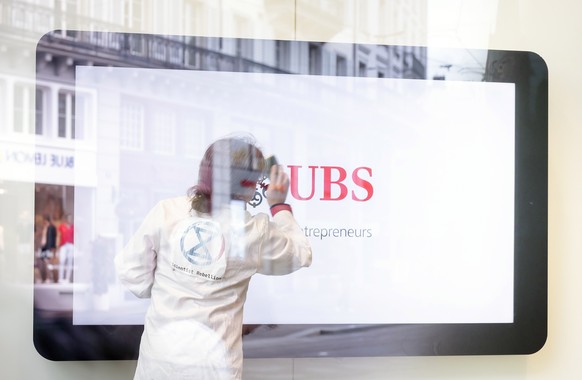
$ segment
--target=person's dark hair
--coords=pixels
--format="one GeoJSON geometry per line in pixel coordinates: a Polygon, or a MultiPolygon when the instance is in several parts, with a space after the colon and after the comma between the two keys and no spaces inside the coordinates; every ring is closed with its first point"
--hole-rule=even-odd
{"type": "Polygon", "coordinates": [[[254,190],[256,184],[263,172],[265,165],[265,159],[260,149],[256,147],[254,139],[246,137],[229,137],[218,140],[208,147],[201,161],[199,170],[198,183],[189,189],[188,194],[191,199],[191,209],[201,213],[210,213],[212,209],[212,199],[222,195],[223,199],[236,199],[246,192],[248,193],[250,186],[254,190]]]}

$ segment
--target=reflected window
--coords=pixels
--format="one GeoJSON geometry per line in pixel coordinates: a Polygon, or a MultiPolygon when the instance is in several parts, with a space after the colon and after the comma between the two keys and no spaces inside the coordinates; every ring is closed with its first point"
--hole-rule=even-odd
{"type": "Polygon", "coordinates": [[[181,42],[177,41],[169,44],[169,57],[168,57],[170,62],[179,65],[184,61],[183,56],[184,58],[184,47],[181,42]]]}
{"type": "Polygon", "coordinates": [[[175,114],[166,110],[161,111],[156,111],[153,116],[152,135],[152,145],[154,153],[171,155],[175,153],[175,141],[176,119],[175,114]]]}
{"type": "Polygon", "coordinates": [[[77,93],[74,99],[74,111],[73,115],[74,121],[73,128],[74,126],[74,138],[78,140],[85,139],[88,137],[89,128],[87,124],[89,120],[88,119],[87,114],[89,110],[88,106],[91,96],[86,94],[82,94],[77,93]]]}
{"type": "Polygon", "coordinates": [[[401,47],[395,46],[393,50],[393,54],[396,60],[400,60],[401,56],[401,51],[400,53],[401,47]]]}
{"type": "Polygon", "coordinates": [[[207,138],[206,135],[206,123],[202,120],[190,120],[186,119],[182,128],[182,133],[179,139],[183,148],[184,154],[185,157],[196,158],[201,158],[204,151],[205,151],[207,138]]]}
{"type": "Polygon", "coordinates": [[[75,96],[73,92],[69,91],[60,91],[58,95],[58,137],[62,138],[75,139],[75,96]]]}
{"type": "Polygon", "coordinates": [[[142,0],[125,0],[123,4],[123,21],[125,25],[131,28],[136,27],[138,28],[142,26],[143,21],[142,0]]]}
{"type": "Polygon", "coordinates": [[[150,41],[150,49],[152,58],[157,59],[155,60],[165,61],[166,59],[166,50],[168,46],[168,41],[165,41],[160,38],[155,38],[150,41]]]}
{"type": "Polygon", "coordinates": [[[134,232],[138,229],[142,222],[145,215],[141,212],[147,203],[146,195],[142,188],[132,187],[123,187],[123,189],[120,193],[119,205],[117,211],[119,218],[119,224],[120,232],[124,237],[125,241],[129,240],[134,232]]]}
{"type": "Polygon", "coordinates": [[[341,55],[337,55],[336,58],[336,75],[339,76],[346,76],[347,74],[347,61],[346,57],[341,55]]]}
{"type": "Polygon", "coordinates": [[[143,150],[144,124],[144,108],[141,104],[130,102],[128,102],[121,105],[121,117],[119,130],[120,132],[120,147],[129,150],[143,150]]]}
{"type": "Polygon", "coordinates": [[[205,24],[207,21],[205,17],[204,17],[206,9],[204,9],[204,4],[196,0],[184,0],[184,6],[185,14],[189,16],[184,18],[184,25],[186,34],[196,34],[195,31],[205,30],[205,24]]]}
{"type": "Polygon", "coordinates": [[[358,64],[358,76],[362,77],[366,77],[367,75],[367,65],[363,62],[360,61],[358,64]]]}
{"type": "MultiPolygon", "coordinates": [[[[254,40],[250,39],[238,39],[237,42],[237,55],[247,59],[254,59],[254,40]]],[[[248,19],[244,17],[236,15],[234,18],[235,25],[235,29],[239,35],[247,36],[253,33],[253,23],[248,19]]],[[[212,50],[219,50],[219,46],[214,46],[212,50]]],[[[216,40],[217,45],[219,40],[216,40]]]]}
{"type": "Polygon", "coordinates": [[[291,50],[291,45],[289,41],[276,41],[275,51],[276,67],[283,70],[289,71],[291,64],[291,55],[290,48],[291,50]]]}
{"type": "Polygon", "coordinates": [[[364,32],[369,32],[369,28],[372,20],[370,19],[368,11],[369,5],[365,2],[356,2],[357,6],[355,10],[355,15],[357,18],[358,29],[364,32]]]}
{"type": "Polygon", "coordinates": [[[25,28],[27,26],[26,23],[26,16],[25,9],[16,6],[12,8],[11,17],[13,26],[21,28],[25,28]]]}
{"type": "Polygon", "coordinates": [[[113,33],[91,33],[89,39],[90,43],[98,46],[110,49],[114,49],[116,50],[120,48],[121,44],[120,35],[113,33]]]}
{"type": "MultiPolygon", "coordinates": [[[[63,13],[71,15],[78,15],[79,13],[78,2],[74,0],[62,0],[60,4],[61,10],[63,13]]],[[[69,30],[67,19],[66,17],[61,19],[62,36],[66,38],[75,39],[77,38],[77,32],[73,30],[69,30]]]]}
{"type": "Polygon", "coordinates": [[[46,90],[37,87],[36,92],[35,117],[35,135],[45,135],[44,127],[46,118],[46,111],[45,105],[47,102],[46,98],[47,94],[46,90]]]}
{"type": "Polygon", "coordinates": [[[377,59],[377,66],[378,64],[377,71],[377,76],[378,78],[382,78],[387,77],[388,68],[384,59],[383,59],[379,57],[377,59]]]}
{"type": "Polygon", "coordinates": [[[309,74],[316,75],[320,75],[322,72],[322,50],[320,45],[316,44],[309,44],[309,74]]]}
{"type": "Polygon", "coordinates": [[[145,46],[144,37],[141,35],[130,35],[128,38],[129,44],[129,48],[130,54],[140,56],[145,56],[145,46]]]}
{"type": "Polygon", "coordinates": [[[65,1],[60,0],[62,1],[61,5],[62,9],[70,14],[78,14],[79,12],[78,5],[79,5],[77,0],[63,0],[65,1]]]}
{"type": "Polygon", "coordinates": [[[33,134],[35,130],[33,122],[35,110],[33,106],[34,98],[34,86],[30,84],[20,83],[16,83],[14,87],[13,106],[13,131],[17,133],[28,134],[33,134]]]}
{"type": "MultiPolygon", "coordinates": [[[[253,59],[254,51],[254,41],[249,39],[238,39],[237,42],[237,55],[239,56],[250,60],[253,59]]],[[[214,49],[218,51],[218,48],[214,49]]]]}

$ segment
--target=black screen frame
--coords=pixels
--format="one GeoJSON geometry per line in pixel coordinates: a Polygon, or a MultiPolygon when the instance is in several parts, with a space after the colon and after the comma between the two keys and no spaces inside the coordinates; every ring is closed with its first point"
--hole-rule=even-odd
{"type": "MultiPolygon", "coordinates": [[[[547,294],[548,166],[548,69],[542,58],[534,52],[489,50],[483,81],[515,84],[515,153],[514,290],[514,322],[506,324],[421,324],[377,325],[305,325],[243,326],[244,357],[267,358],[271,357],[368,356],[498,355],[535,353],[544,346],[547,336],[547,294]],[[286,332],[303,330],[309,330],[305,335],[299,334],[292,345],[281,346],[276,339],[286,332]],[[319,336],[317,344],[311,344],[305,336],[319,336]],[[262,331],[259,338],[255,337],[255,331],[262,331]],[[351,339],[355,333],[359,339],[351,339]]],[[[45,313],[34,308],[33,336],[35,348],[45,358],[58,361],[81,360],[120,360],[137,358],[139,341],[144,326],[73,326],[71,313],[45,313]]],[[[37,80],[46,80],[39,67],[47,55],[71,56],[73,65],[85,65],[127,67],[159,68],[183,70],[191,69],[175,63],[140,60],[131,56],[128,40],[133,36],[140,36],[146,41],[160,37],[155,35],[110,32],[62,31],[57,30],[48,33],[39,40],[37,47],[37,80]],[[117,53],[96,44],[68,44],[66,36],[73,36],[78,40],[88,41],[90,34],[95,40],[117,38],[122,42],[117,53]]],[[[204,44],[227,40],[219,37],[195,37],[204,44]]],[[[453,55],[462,49],[439,49],[453,55]]],[[[245,72],[245,65],[240,65],[238,69],[229,71],[245,72]]],[[[276,73],[297,74],[280,70],[270,71],[276,73]]],[[[247,39],[228,38],[234,41],[251,41],[247,39]]],[[[353,49],[355,44],[341,43],[353,49]]],[[[292,44],[307,41],[288,41],[292,44]]],[[[356,46],[369,46],[373,44],[359,44],[356,46]]]]}

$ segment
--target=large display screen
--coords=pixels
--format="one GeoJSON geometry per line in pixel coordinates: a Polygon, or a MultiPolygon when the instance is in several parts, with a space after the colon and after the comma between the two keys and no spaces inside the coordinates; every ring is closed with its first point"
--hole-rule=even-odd
{"type": "MultiPolygon", "coordinates": [[[[66,294],[64,322],[75,337],[70,344],[79,344],[100,331],[122,331],[137,341],[148,303],[133,296],[116,280],[112,258],[129,240],[149,210],[161,199],[184,195],[198,178],[198,164],[208,144],[226,135],[253,135],[266,155],[274,154],[290,176],[289,203],[313,249],[313,265],[286,276],[253,276],[244,310],[245,356],[250,357],[344,356],[526,353],[538,350],[545,339],[546,301],[545,262],[547,133],[547,70],[534,53],[479,51],[485,68],[479,80],[438,80],[428,77],[431,56],[425,48],[276,41],[173,37],[167,39],[164,52],[155,49],[158,36],[76,32],[76,39],[120,42],[118,55],[109,56],[106,44],[83,52],[83,59],[74,59],[74,101],[64,102],[74,114],[76,138],[71,153],[70,181],[75,233],[74,276],[67,282],[35,286],[35,344],[50,347],[49,326],[64,316],[52,314],[46,300],[52,290],[66,294]],[[378,68],[399,49],[422,69],[407,75],[400,71],[383,71],[378,68]],[[136,60],[139,45],[130,41],[145,41],[150,51],[161,53],[157,60],[136,60]],[[362,52],[376,58],[362,69],[362,52]],[[229,45],[238,56],[239,61],[228,61],[229,45]],[[527,330],[533,338],[519,338],[527,330]],[[245,58],[245,46],[254,46],[245,58]],[[177,46],[185,47],[181,58],[177,46]],[[520,78],[528,70],[531,78],[520,78]]],[[[258,183],[255,198],[246,206],[250,213],[268,212],[263,189],[258,183]]],[[[39,57],[55,48],[59,31],[40,40],[39,57]]],[[[96,354],[95,359],[125,358],[136,353],[136,342],[119,353],[96,354]]]]}

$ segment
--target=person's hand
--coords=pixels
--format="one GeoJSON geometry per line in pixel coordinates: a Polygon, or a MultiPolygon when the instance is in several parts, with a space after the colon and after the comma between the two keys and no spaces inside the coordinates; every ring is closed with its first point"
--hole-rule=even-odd
{"type": "Polygon", "coordinates": [[[285,203],[287,197],[289,186],[289,178],[287,174],[284,170],[283,166],[279,165],[274,165],[271,167],[270,178],[270,182],[268,188],[266,192],[266,196],[269,206],[281,203],[285,203]]]}

